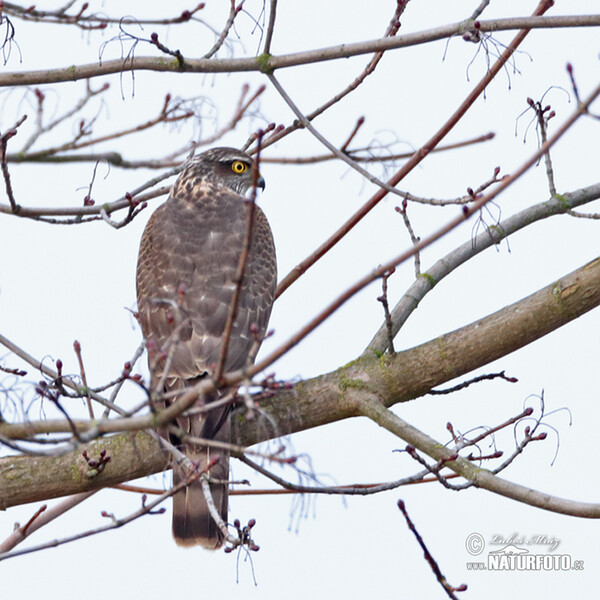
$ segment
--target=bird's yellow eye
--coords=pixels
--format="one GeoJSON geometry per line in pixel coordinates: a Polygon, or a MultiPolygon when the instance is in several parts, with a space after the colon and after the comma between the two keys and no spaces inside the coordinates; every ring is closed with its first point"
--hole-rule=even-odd
{"type": "Polygon", "coordinates": [[[232,163],[231,167],[234,172],[238,174],[244,173],[248,168],[248,164],[238,160],[232,163]]]}

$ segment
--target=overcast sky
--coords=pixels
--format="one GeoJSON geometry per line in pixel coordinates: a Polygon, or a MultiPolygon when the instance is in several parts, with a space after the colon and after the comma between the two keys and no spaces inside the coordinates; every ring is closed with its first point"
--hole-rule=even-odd
{"type": "MultiPolygon", "coordinates": [[[[165,598],[167,594],[256,598],[393,597],[444,597],[395,503],[401,498],[451,584],[468,583],[464,598],[505,598],[517,588],[524,597],[543,588],[548,598],[598,594],[598,523],[537,510],[482,491],[451,492],[433,483],[362,498],[267,496],[231,499],[230,518],[256,519],[255,539],[262,549],[250,557],[176,548],[170,534],[170,502],[166,514],[146,517],[116,531],[0,564],[5,598],[165,598]],[[468,571],[465,541],[478,532],[492,551],[494,536],[532,540],[539,535],[561,541],[555,552],[584,562],[584,570],[498,573],[468,571]]],[[[142,337],[129,311],[135,307],[135,267],[140,234],[159,198],[129,226],[115,231],[103,223],[75,226],[52,226],[0,215],[0,331],[35,357],[62,358],[66,372],[77,372],[72,340],[80,340],[92,386],[111,380],[134,352],[142,337]]],[[[503,477],[561,497],[598,502],[598,486],[592,461],[600,412],[597,372],[600,346],[600,314],[597,309],[541,340],[480,370],[477,374],[504,370],[520,382],[488,382],[450,396],[428,397],[394,407],[396,414],[445,443],[447,421],[463,432],[481,425],[494,426],[544,398],[549,415],[548,441],[530,446],[503,477]]],[[[598,30],[532,31],[513,61],[449,136],[448,143],[495,131],[493,142],[429,157],[400,186],[422,197],[453,198],[488,179],[497,165],[509,174],[538,148],[530,114],[521,117],[528,96],[552,104],[560,124],[575,107],[564,65],[572,62],[583,94],[598,84],[598,30]]],[[[598,223],[561,216],[536,224],[464,265],[429,293],[396,340],[396,350],[406,349],[478,319],[541,288],[598,256],[598,223]]],[[[314,125],[336,145],[344,142],[359,115],[367,118],[354,144],[396,142],[396,152],[418,147],[442,124],[486,70],[485,53],[458,38],[386,53],[374,76],[314,125]]],[[[267,185],[259,200],[274,230],[280,276],[284,276],[370,197],[375,188],[338,161],[309,166],[262,165],[267,185]]],[[[277,302],[270,323],[276,334],[264,344],[263,352],[276,347],[351,283],[411,245],[390,197],[277,302]]],[[[397,479],[418,469],[406,455],[393,452],[405,444],[366,419],[354,419],[295,435],[288,441],[299,455],[306,456],[324,483],[376,482],[397,479]]],[[[140,72],[108,77],[111,87],[97,121],[98,131],[110,131],[136,123],[159,112],[165,94],[206,97],[205,114],[226,122],[244,82],[254,89],[267,80],[257,74],[177,75],[140,72]]],[[[309,1],[279,3],[273,55],[380,37],[390,20],[395,2],[309,1]]],[[[359,356],[382,321],[379,283],[361,293],[273,367],[278,378],[295,380],[330,371],[359,356]]],[[[14,49],[4,70],[30,70],[98,61],[99,44],[115,35],[91,36],[64,25],[44,28],[14,20],[20,55],[14,49]]],[[[80,206],[92,176],[93,163],[69,166],[10,166],[15,195],[22,205],[80,206]]],[[[277,71],[280,81],[303,111],[308,112],[354,80],[368,60],[366,56],[277,71]]],[[[581,120],[553,151],[558,192],[568,192],[598,182],[598,121],[581,120]]],[[[123,517],[139,508],[139,496],[106,489],[30,538],[31,545],[102,525],[101,510],[123,517]]],[[[403,34],[467,19],[478,1],[412,0],[401,20],[403,34]]],[[[543,163],[503,194],[484,217],[490,223],[549,197],[543,163]]],[[[189,140],[190,131],[166,127],[114,146],[132,159],[161,157],[189,140]]],[[[151,178],[152,172],[123,170],[99,165],[93,196],[99,204],[113,200],[151,178]]],[[[295,118],[272,88],[266,90],[256,119],[245,120],[222,143],[240,147],[252,131],[270,121],[288,124],[295,118]]],[[[199,26],[172,27],[165,33],[165,42],[190,57],[202,56],[213,37],[199,26]]],[[[457,214],[457,208],[410,207],[414,227],[422,238],[457,214]]],[[[473,219],[421,254],[423,270],[472,236],[476,223],[473,219]]],[[[265,152],[265,156],[308,156],[325,151],[308,133],[300,132],[265,152]]],[[[16,91],[0,93],[2,132],[25,112],[33,122],[35,108],[16,91]]],[[[255,55],[261,47],[260,31],[243,13],[235,33],[234,56],[255,55]]],[[[164,16],[164,2],[143,3],[106,1],[101,6],[109,15],[164,16]]],[[[82,95],[83,82],[47,88],[47,101],[60,114],[82,95]]],[[[537,2],[504,3],[493,0],[482,18],[530,15],[537,2]]],[[[401,266],[389,283],[392,305],[412,283],[415,271],[411,263],[401,266]]],[[[15,521],[26,522],[40,503],[0,513],[0,538],[7,536],[15,521]]],[[[599,9],[592,0],[558,0],[550,15],[587,13],[599,9]]],[[[228,2],[211,0],[201,17],[219,29],[226,17],[228,2]]],[[[233,463],[233,478],[251,477],[256,488],[266,483],[233,463]]],[[[495,34],[492,52],[514,37],[514,31],[495,34]]],[[[104,59],[120,57],[121,47],[115,41],[104,47],[104,59]]],[[[169,3],[169,16],[192,6],[179,0],[169,3]]],[[[247,13],[258,18],[262,3],[248,0],[247,13]]],[[[512,431],[497,440],[502,448],[512,449],[512,431]]],[[[170,478],[159,474],[144,483],[160,487],[170,478]]],[[[207,117],[201,128],[205,136],[213,132],[216,123],[207,117]]],[[[548,554],[546,545],[527,545],[532,554],[548,554]]],[[[17,149],[27,130],[23,128],[9,148],[17,149]]],[[[1,350],[2,364],[19,364],[1,350]]],[[[60,142],[59,131],[40,146],[60,142]]],[[[53,8],[58,2],[37,2],[37,8],[53,8]]],[[[377,177],[386,174],[381,166],[369,166],[377,177]]],[[[137,55],[155,54],[145,46],[137,55]]],[[[37,405],[29,416],[42,416],[37,405]]]]}

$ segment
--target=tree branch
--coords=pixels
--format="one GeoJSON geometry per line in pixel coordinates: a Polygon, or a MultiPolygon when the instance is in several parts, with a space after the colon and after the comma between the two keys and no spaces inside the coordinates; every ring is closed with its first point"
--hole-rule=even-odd
{"type": "Polygon", "coordinates": [[[362,414],[372,419],[378,424],[436,460],[443,461],[445,466],[469,480],[476,486],[523,503],[546,510],[563,514],[588,518],[600,518],[600,504],[589,503],[574,501],[553,496],[503,479],[483,468],[462,457],[456,458],[456,453],[401,419],[391,411],[386,409],[376,398],[363,396],[358,400],[362,414]]]}
{"type": "MultiPolygon", "coordinates": [[[[377,52],[418,45],[452,37],[461,34],[468,29],[469,22],[460,22],[406,35],[347,44],[278,56],[263,55],[256,57],[233,59],[186,59],[183,66],[175,59],[167,59],[163,56],[155,57],[130,57],[125,60],[117,59],[96,64],[74,65],[62,68],[22,72],[12,72],[0,74],[0,87],[24,85],[39,85],[49,83],[67,82],[130,71],[148,70],[159,72],[217,73],[222,72],[271,72],[277,69],[322,62],[377,52]]],[[[479,22],[478,32],[491,32],[521,29],[530,29],[600,27],[600,15],[575,15],[573,16],[539,17],[527,17],[500,19],[479,22]]]]}
{"type": "MultiPolygon", "coordinates": [[[[265,440],[363,414],[370,397],[387,407],[419,397],[433,388],[519,349],[600,305],[600,257],[537,292],[478,321],[416,347],[384,358],[362,357],[342,368],[296,384],[292,389],[278,391],[274,397],[261,402],[261,408],[277,426],[276,430],[258,417],[248,421],[241,411],[234,413],[232,442],[246,447],[265,440]]],[[[139,432],[121,434],[98,440],[86,446],[87,454],[94,457],[103,449],[112,460],[100,473],[92,472],[80,452],[52,458],[20,456],[0,459],[0,508],[106,487],[167,469],[168,458],[155,441],[146,434],[139,432]]],[[[498,486],[492,491],[511,497],[512,489],[480,470],[473,481],[480,487],[498,486]]],[[[27,425],[0,423],[0,435],[22,434],[27,425]]],[[[30,426],[32,431],[43,431],[44,421],[30,426]]],[[[523,488],[518,492],[520,500],[531,492],[523,488]]],[[[189,403],[193,401],[193,389],[184,398],[189,403]]],[[[69,423],[62,423],[62,431],[70,432],[69,423]]],[[[140,426],[148,427],[143,417],[140,426]]],[[[115,426],[119,419],[109,421],[115,426]]],[[[100,426],[100,421],[89,426],[100,426]]]]}
{"type": "MultiPolygon", "coordinates": [[[[499,223],[487,229],[472,240],[466,242],[439,260],[429,269],[418,277],[391,311],[392,335],[394,338],[420,302],[441,280],[470,259],[491,246],[499,243],[510,235],[535,222],[556,215],[569,213],[572,208],[586,204],[600,198],[600,183],[555,197],[527,208],[499,223]]],[[[383,323],[365,350],[364,355],[386,352],[389,348],[387,323],[383,323]]]]}

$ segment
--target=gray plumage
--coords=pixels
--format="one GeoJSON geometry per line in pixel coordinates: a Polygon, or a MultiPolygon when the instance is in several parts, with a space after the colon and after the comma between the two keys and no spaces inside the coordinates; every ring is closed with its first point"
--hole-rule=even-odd
{"type": "MultiPolygon", "coordinates": [[[[144,231],[140,245],[137,272],[137,292],[139,320],[147,343],[153,386],[164,379],[164,391],[181,390],[196,383],[212,371],[217,363],[228,312],[236,285],[235,280],[248,224],[249,205],[244,196],[252,184],[252,160],[246,153],[230,148],[213,148],[190,160],[175,183],[168,200],[153,213],[144,231]]],[[[271,230],[263,211],[255,205],[251,240],[225,365],[226,371],[238,370],[246,365],[255,340],[264,338],[274,298],[276,283],[276,257],[271,230]]],[[[224,539],[210,515],[199,481],[174,495],[173,534],[178,544],[186,546],[200,544],[208,548],[219,548],[224,539]]],[[[211,483],[211,493],[223,520],[227,522],[229,459],[227,452],[175,440],[187,456],[204,468],[212,457],[219,456],[219,463],[210,469],[210,478],[221,483],[211,483]]],[[[181,415],[176,424],[192,436],[230,441],[229,408],[199,414],[181,415]]],[[[174,468],[174,484],[184,475],[174,468]]],[[[259,177],[257,185],[264,188],[264,181],[259,177]]]]}

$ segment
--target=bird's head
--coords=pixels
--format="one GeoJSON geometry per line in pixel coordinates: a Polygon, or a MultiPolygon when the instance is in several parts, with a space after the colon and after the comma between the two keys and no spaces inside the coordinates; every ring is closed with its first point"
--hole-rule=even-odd
{"type": "Polygon", "coordinates": [[[207,179],[217,181],[242,195],[246,195],[247,191],[255,184],[260,189],[265,189],[265,181],[259,172],[255,174],[254,161],[247,153],[230,147],[216,147],[199,154],[192,159],[192,163],[201,171],[201,175],[207,179]]]}

